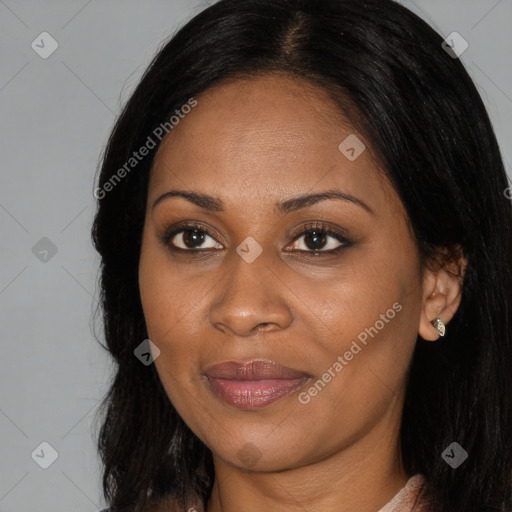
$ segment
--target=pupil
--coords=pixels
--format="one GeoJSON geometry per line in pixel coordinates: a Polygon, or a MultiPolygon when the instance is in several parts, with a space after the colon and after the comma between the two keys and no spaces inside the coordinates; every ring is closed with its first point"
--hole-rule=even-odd
{"type": "Polygon", "coordinates": [[[305,237],[306,244],[309,249],[315,250],[319,248],[318,243],[319,241],[321,246],[325,243],[325,234],[323,233],[318,233],[315,231],[313,231],[305,237]],[[307,243],[308,239],[310,239],[314,240],[313,244],[311,244],[307,243]]]}
{"type": "Polygon", "coordinates": [[[192,230],[188,230],[184,232],[184,242],[187,247],[195,247],[195,245],[200,245],[202,242],[204,238],[204,233],[203,233],[196,229],[192,230]]]}

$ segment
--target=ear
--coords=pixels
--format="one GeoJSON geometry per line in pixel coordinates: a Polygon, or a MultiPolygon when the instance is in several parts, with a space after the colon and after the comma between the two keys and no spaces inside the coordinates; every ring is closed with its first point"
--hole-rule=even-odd
{"type": "Polygon", "coordinates": [[[460,304],[462,293],[462,284],[467,265],[467,261],[458,246],[455,251],[439,250],[442,262],[436,259],[424,270],[422,306],[418,334],[426,341],[436,341],[440,336],[437,330],[430,322],[438,316],[445,325],[452,319],[460,304]]]}

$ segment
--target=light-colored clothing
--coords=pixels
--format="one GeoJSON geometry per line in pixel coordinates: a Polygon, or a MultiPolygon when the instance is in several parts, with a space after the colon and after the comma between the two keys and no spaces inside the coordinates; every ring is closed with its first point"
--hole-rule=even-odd
{"type": "Polygon", "coordinates": [[[428,506],[424,500],[422,502],[419,495],[425,483],[424,477],[420,474],[416,474],[409,479],[404,487],[384,506],[377,512],[428,512],[429,510],[428,506]]]}

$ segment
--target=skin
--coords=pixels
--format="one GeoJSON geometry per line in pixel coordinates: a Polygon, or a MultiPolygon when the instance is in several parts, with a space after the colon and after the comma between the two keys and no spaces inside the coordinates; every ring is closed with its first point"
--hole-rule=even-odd
{"type": "MultiPolygon", "coordinates": [[[[355,131],[322,89],[277,73],[232,83],[222,83],[197,97],[198,104],[166,137],[159,148],[151,174],[139,270],[140,293],[149,336],[161,351],[154,363],[169,399],[193,432],[213,451],[215,484],[206,512],[300,511],[377,512],[404,486],[410,476],[403,470],[398,443],[406,377],[418,334],[428,341],[440,337],[430,321],[438,315],[447,324],[460,303],[460,280],[446,269],[422,269],[402,203],[379,169],[363,136],[356,133],[367,149],[353,162],[338,150],[339,143],[355,131]],[[206,366],[228,360],[245,360],[265,358],[313,375],[311,381],[294,393],[256,411],[242,411],[220,401],[208,388],[203,373],[206,366]],[[359,334],[375,324],[396,302],[402,307],[331,381],[306,404],[299,403],[298,394],[309,389],[350,347],[359,334]],[[160,238],[167,228],[185,221],[198,221],[211,232],[198,247],[211,250],[206,256],[173,253],[160,238]],[[352,244],[336,255],[313,256],[309,236],[298,236],[306,223],[324,220],[333,230],[344,230],[352,244]],[[296,211],[280,214],[274,209],[277,201],[334,188],[362,200],[372,212],[350,201],[328,199],[296,211]],[[209,211],[177,196],[154,202],[171,188],[217,196],[224,204],[224,212],[209,211]],[[249,236],[259,243],[263,253],[248,264],[235,250],[249,236]],[[249,467],[245,454],[253,454],[256,463],[249,467]]],[[[320,251],[340,246],[340,242],[328,235],[320,251]]],[[[185,247],[182,233],[171,239],[178,247],[185,247]]]]}

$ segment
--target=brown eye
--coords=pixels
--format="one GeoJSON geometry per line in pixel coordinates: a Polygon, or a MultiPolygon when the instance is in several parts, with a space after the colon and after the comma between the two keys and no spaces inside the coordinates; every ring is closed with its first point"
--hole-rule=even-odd
{"type": "Polygon", "coordinates": [[[163,238],[164,243],[174,250],[175,249],[192,252],[213,249],[221,249],[224,247],[217,242],[209,233],[209,232],[200,226],[190,225],[188,226],[182,226],[167,233],[163,238]],[[202,245],[206,243],[209,245],[202,245]]]}
{"type": "Polygon", "coordinates": [[[292,245],[292,250],[317,253],[331,253],[335,252],[339,249],[350,246],[351,242],[342,235],[331,229],[327,229],[325,225],[321,223],[320,224],[310,225],[305,228],[294,240],[295,247],[292,245]],[[303,238],[303,242],[296,244],[299,239],[303,238]]]}
{"type": "MultiPolygon", "coordinates": [[[[205,237],[205,233],[196,229],[191,230],[185,230],[180,233],[182,242],[187,248],[196,248],[204,242],[205,237]]],[[[179,235],[174,235],[173,239],[177,237],[179,235]]]]}
{"type": "Polygon", "coordinates": [[[324,248],[326,240],[331,237],[324,232],[311,231],[305,235],[304,239],[308,248],[312,250],[316,250],[324,248]]]}

